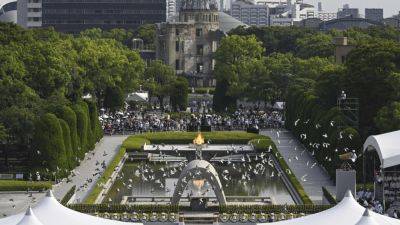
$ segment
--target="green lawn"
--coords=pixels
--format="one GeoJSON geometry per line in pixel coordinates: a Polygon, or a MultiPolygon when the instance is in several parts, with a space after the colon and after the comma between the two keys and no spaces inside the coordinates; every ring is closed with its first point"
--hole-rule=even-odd
{"type": "Polygon", "coordinates": [[[29,181],[11,180],[0,180],[0,191],[29,191],[27,190],[34,191],[40,191],[47,190],[52,188],[52,184],[51,182],[39,181],[29,181]]]}
{"type": "Polygon", "coordinates": [[[98,180],[96,184],[86,199],[85,199],[84,203],[89,204],[94,204],[96,200],[102,189],[102,185],[106,183],[110,178],[110,177],[119,163],[120,163],[124,156],[126,152],[125,148],[121,146],[120,150],[108,167],[106,169],[102,175],[98,180]]]}
{"type": "MultiPolygon", "coordinates": [[[[193,139],[197,136],[197,132],[158,132],[154,133],[147,133],[128,137],[123,143],[122,147],[126,148],[127,152],[134,151],[140,151],[144,143],[161,144],[187,144],[192,143],[193,139]]],[[[263,139],[268,138],[261,135],[239,131],[220,131],[216,132],[201,132],[206,141],[208,141],[212,144],[247,144],[250,140],[257,139],[263,139]]]]}

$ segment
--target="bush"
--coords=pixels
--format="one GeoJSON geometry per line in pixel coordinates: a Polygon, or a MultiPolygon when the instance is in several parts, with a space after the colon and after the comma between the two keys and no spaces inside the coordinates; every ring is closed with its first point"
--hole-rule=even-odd
{"type": "Polygon", "coordinates": [[[8,180],[0,180],[0,191],[40,191],[47,190],[52,188],[52,183],[50,182],[30,181],[8,180]]]}
{"type": "Polygon", "coordinates": [[[89,204],[94,204],[98,196],[103,188],[102,186],[107,182],[112,174],[115,170],[118,165],[125,155],[126,151],[125,147],[121,147],[119,151],[111,162],[107,167],[102,176],[98,179],[96,184],[90,193],[85,200],[84,203],[89,204]]]}
{"type": "Polygon", "coordinates": [[[131,136],[124,141],[122,145],[123,148],[127,149],[128,152],[134,151],[138,151],[142,150],[142,146],[146,143],[146,144],[150,144],[150,141],[145,138],[139,137],[131,136]]]}
{"type": "Polygon", "coordinates": [[[85,152],[90,151],[88,150],[93,149],[96,142],[94,135],[92,131],[91,121],[90,117],[89,108],[87,103],[83,101],[78,102],[78,103],[81,107],[83,110],[86,117],[87,123],[86,131],[87,133],[87,144],[85,152]]]}
{"type": "Polygon", "coordinates": [[[53,111],[55,115],[56,114],[58,118],[62,119],[68,124],[70,132],[71,147],[73,151],[74,159],[74,166],[76,165],[75,161],[75,157],[79,155],[79,152],[78,147],[80,146],[80,142],[78,138],[77,127],[77,117],[75,113],[70,107],[66,106],[57,106],[50,111],[53,111]]]}
{"type": "Polygon", "coordinates": [[[48,168],[51,171],[55,171],[59,169],[57,168],[63,169],[68,168],[67,164],[67,160],[64,142],[63,137],[63,132],[59,120],[54,114],[48,113],[42,116],[35,124],[35,132],[33,140],[36,151],[35,154],[36,162],[36,166],[48,168]]]}
{"type": "Polygon", "coordinates": [[[76,155],[80,158],[82,158],[84,157],[84,153],[88,150],[87,146],[88,146],[87,142],[88,136],[87,130],[89,125],[87,116],[84,111],[80,105],[74,105],[74,110],[76,114],[77,120],[77,132],[79,139],[80,146],[78,148],[78,155],[76,155]]]}
{"type": "Polygon", "coordinates": [[[329,191],[324,187],[322,187],[323,195],[331,205],[336,205],[337,203],[336,199],[335,199],[329,191]]]}
{"type": "MultiPolygon", "coordinates": [[[[154,133],[149,133],[131,136],[124,141],[122,146],[124,146],[128,152],[140,150],[142,146],[145,142],[155,144],[187,144],[192,143],[193,139],[197,136],[198,132],[158,132],[154,133]]],[[[202,132],[203,138],[204,136],[206,143],[208,140],[212,144],[247,144],[250,140],[258,138],[262,139],[266,136],[238,131],[219,131],[217,132],[202,132]]]]}
{"type": "Polygon", "coordinates": [[[277,214],[284,213],[291,213],[298,214],[302,213],[309,214],[313,214],[332,208],[328,205],[228,205],[224,206],[219,206],[219,213],[228,213],[230,214],[235,213],[240,214],[245,213],[249,214],[254,213],[269,213],[267,214],[273,213],[277,214]]]}
{"type": "Polygon", "coordinates": [[[62,199],[60,203],[63,205],[66,205],[71,198],[75,193],[76,187],[76,185],[72,186],[71,188],[62,199]]]}
{"type": "Polygon", "coordinates": [[[60,119],[59,118],[59,122],[62,129],[62,132],[64,143],[66,155],[67,165],[69,169],[70,169],[74,168],[75,164],[75,155],[72,149],[71,144],[71,138],[70,129],[68,125],[64,120],[60,119]]]}
{"type": "Polygon", "coordinates": [[[119,204],[70,204],[72,205],[68,205],[68,207],[74,210],[84,213],[97,213],[95,212],[102,213],[106,212],[111,213],[121,213],[128,212],[126,213],[140,212],[153,213],[151,212],[162,213],[160,212],[169,213],[175,213],[179,212],[179,206],[169,205],[131,205],[123,204],[125,205],[119,204]]]}
{"type": "Polygon", "coordinates": [[[94,137],[94,141],[96,142],[100,140],[103,136],[103,131],[100,124],[98,112],[96,104],[94,101],[87,101],[88,106],[89,110],[90,123],[92,132],[94,137]]]}

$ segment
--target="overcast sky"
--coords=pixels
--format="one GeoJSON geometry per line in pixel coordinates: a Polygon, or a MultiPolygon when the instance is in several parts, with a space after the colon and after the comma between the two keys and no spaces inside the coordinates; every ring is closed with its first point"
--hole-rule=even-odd
{"type": "Polygon", "coordinates": [[[302,0],[306,3],[314,4],[316,8],[318,4],[318,2],[322,2],[322,6],[324,11],[335,12],[337,12],[338,8],[342,8],[343,4],[347,3],[352,7],[356,8],[360,8],[360,14],[364,15],[364,9],[367,8],[383,8],[384,10],[385,17],[389,17],[395,14],[398,14],[400,10],[400,0],[302,0]]]}

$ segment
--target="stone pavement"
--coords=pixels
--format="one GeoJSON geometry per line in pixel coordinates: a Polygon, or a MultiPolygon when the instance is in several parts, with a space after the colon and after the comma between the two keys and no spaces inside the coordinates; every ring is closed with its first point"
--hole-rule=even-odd
{"type": "Polygon", "coordinates": [[[101,168],[101,163],[105,161],[107,167],[118,151],[120,146],[124,140],[129,136],[125,135],[115,135],[113,136],[104,136],[99,143],[97,143],[95,148],[92,152],[88,153],[84,160],[81,163],[75,170],[77,175],[72,177],[72,182],[67,183],[65,178],[61,183],[53,186],[53,190],[54,194],[57,199],[62,199],[64,195],[68,192],[73,185],[76,185],[78,189],[81,185],[85,184],[87,179],[92,179],[93,181],[89,183],[87,188],[82,189],[76,192],[76,199],[82,202],[87,196],[95,185],[99,175],[94,177],[93,174],[96,173],[96,168],[101,168]],[[100,164],[96,165],[97,160],[100,164]]]}
{"type": "Polygon", "coordinates": [[[35,206],[45,195],[45,193],[33,193],[31,198],[26,192],[0,192],[0,218],[20,213],[20,212],[24,212],[28,206],[35,206]]]}
{"type": "Polygon", "coordinates": [[[320,167],[316,161],[297,139],[292,134],[290,131],[283,129],[267,129],[260,132],[263,135],[269,136],[274,142],[282,156],[292,171],[303,186],[306,192],[315,204],[322,204],[322,187],[325,186],[335,196],[335,187],[329,176],[324,169],[320,167]]]}

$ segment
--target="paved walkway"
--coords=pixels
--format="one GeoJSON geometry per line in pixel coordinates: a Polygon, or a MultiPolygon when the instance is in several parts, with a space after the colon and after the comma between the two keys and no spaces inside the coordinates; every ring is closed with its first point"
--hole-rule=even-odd
{"type": "Polygon", "coordinates": [[[322,187],[325,186],[333,194],[335,194],[335,190],[334,183],[330,179],[329,175],[319,166],[314,158],[309,153],[302,145],[292,134],[292,133],[284,129],[269,129],[265,130],[261,130],[261,134],[268,136],[273,140],[277,147],[279,151],[287,163],[292,171],[303,186],[306,192],[315,204],[322,204],[322,187]]]}
{"type": "Polygon", "coordinates": [[[90,192],[96,183],[96,182],[100,175],[94,176],[92,175],[96,173],[96,168],[101,168],[101,164],[104,160],[107,166],[108,166],[118,151],[121,144],[128,136],[117,135],[119,136],[104,136],[102,140],[98,143],[93,151],[88,153],[84,160],[81,163],[75,170],[77,175],[72,178],[72,182],[67,183],[65,178],[61,183],[54,186],[53,189],[54,194],[57,199],[62,199],[64,195],[68,192],[73,185],[77,185],[77,188],[85,184],[87,179],[92,179],[92,182],[88,184],[88,188],[80,188],[80,190],[76,192],[76,199],[80,200],[80,202],[84,200],[90,192]],[[100,164],[96,165],[97,160],[100,164]]]}

